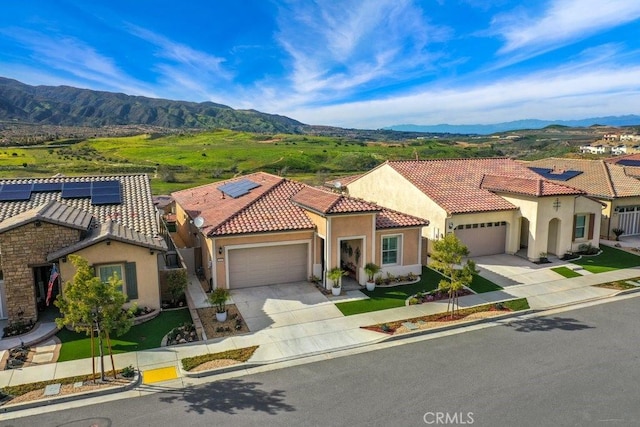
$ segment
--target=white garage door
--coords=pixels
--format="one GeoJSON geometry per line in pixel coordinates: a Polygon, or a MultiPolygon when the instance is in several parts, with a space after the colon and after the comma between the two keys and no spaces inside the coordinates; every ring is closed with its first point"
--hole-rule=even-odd
{"type": "Polygon", "coordinates": [[[506,231],[506,222],[495,222],[497,223],[471,224],[460,226],[455,230],[456,236],[466,245],[470,252],[470,256],[474,257],[487,255],[500,254],[505,253],[506,231]]]}
{"type": "Polygon", "coordinates": [[[308,243],[248,248],[229,250],[229,287],[233,289],[306,280],[308,276],[307,266],[308,262],[308,243]]]}

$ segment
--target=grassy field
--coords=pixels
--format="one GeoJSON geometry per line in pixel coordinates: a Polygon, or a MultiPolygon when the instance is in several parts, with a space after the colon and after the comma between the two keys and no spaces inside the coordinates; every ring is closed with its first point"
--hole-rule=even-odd
{"type": "MultiPolygon", "coordinates": [[[[177,310],[163,311],[154,319],[133,327],[125,334],[119,337],[111,337],[112,350],[114,354],[150,349],[160,347],[162,338],[174,328],[192,320],[188,308],[177,310]]],[[[91,357],[90,338],[83,333],[76,333],[63,328],[56,334],[62,344],[58,360],[60,362],[91,357]]],[[[97,340],[94,339],[95,355],[97,355],[97,340]]],[[[105,355],[106,353],[106,342],[105,344],[105,355]]]]}
{"type": "MultiPolygon", "coordinates": [[[[365,290],[361,291],[371,298],[364,300],[354,301],[335,304],[344,315],[350,315],[405,306],[406,299],[420,291],[428,291],[436,289],[444,276],[432,269],[427,267],[423,267],[421,276],[419,281],[413,284],[404,285],[392,287],[377,287],[371,292],[365,290]]],[[[478,293],[482,293],[502,289],[502,288],[490,281],[478,275],[474,275],[470,288],[478,293]]]]}
{"type": "Polygon", "coordinates": [[[592,273],[598,273],[620,269],[640,266],[640,256],[634,254],[629,252],[602,245],[600,248],[602,252],[598,255],[594,256],[584,256],[578,260],[572,261],[572,263],[580,265],[586,270],[592,273]]]}
{"type": "Polygon", "coordinates": [[[345,139],[304,135],[267,135],[225,130],[217,130],[199,133],[154,137],[147,135],[113,138],[94,138],[70,144],[58,141],[43,146],[0,149],[0,177],[20,177],[51,176],[57,173],[72,175],[132,173],[146,173],[150,175],[153,194],[161,194],[257,171],[270,172],[316,184],[329,177],[357,173],[367,170],[387,160],[421,158],[491,156],[497,154],[493,150],[467,144],[463,146],[447,140],[413,140],[401,143],[389,142],[364,142],[345,139]]]}

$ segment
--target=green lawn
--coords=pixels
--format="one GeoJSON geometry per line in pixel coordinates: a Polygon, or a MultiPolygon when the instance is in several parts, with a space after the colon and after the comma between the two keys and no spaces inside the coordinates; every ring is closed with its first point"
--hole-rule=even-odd
{"type": "MultiPolygon", "coordinates": [[[[161,312],[157,317],[147,322],[133,327],[125,334],[119,337],[111,337],[113,354],[150,349],[160,347],[162,338],[172,329],[187,322],[191,323],[192,321],[189,311],[186,307],[185,309],[166,311],[161,312]]],[[[62,343],[58,362],[87,358],[91,357],[90,338],[83,333],[75,333],[64,328],[58,332],[57,336],[62,343]]],[[[96,356],[97,354],[97,340],[93,340],[96,348],[96,356]]]]}
{"type": "Polygon", "coordinates": [[[553,268],[551,270],[567,278],[579,277],[583,275],[567,267],[561,266],[563,267],[559,267],[553,268]]]}
{"type": "MultiPolygon", "coordinates": [[[[423,267],[420,281],[413,284],[391,287],[377,287],[374,291],[370,292],[363,290],[362,292],[371,297],[366,300],[354,301],[335,304],[344,315],[350,315],[405,306],[405,300],[420,291],[428,291],[436,289],[439,283],[444,277],[439,273],[427,267],[423,267]]],[[[474,275],[473,281],[470,287],[476,292],[481,293],[503,289],[490,281],[478,275],[474,275]]]]}
{"type": "Polygon", "coordinates": [[[571,261],[575,264],[583,266],[585,270],[594,273],[598,273],[620,269],[640,266],[640,256],[636,255],[632,253],[616,249],[608,246],[602,245],[600,248],[603,252],[596,256],[583,256],[580,260],[571,261]]]}

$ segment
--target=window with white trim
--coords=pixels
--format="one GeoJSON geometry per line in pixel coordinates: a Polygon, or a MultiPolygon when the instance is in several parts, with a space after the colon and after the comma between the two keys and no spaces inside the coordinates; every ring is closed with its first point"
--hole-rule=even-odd
{"type": "Polygon", "coordinates": [[[575,238],[577,239],[584,238],[586,235],[586,215],[576,215],[575,228],[575,238]]]}
{"type": "Polygon", "coordinates": [[[382,239],[382,265],[392,265],[400,263],[401,247],[401,236],[397,235],[393,236],[384,236],[382,239]]]}

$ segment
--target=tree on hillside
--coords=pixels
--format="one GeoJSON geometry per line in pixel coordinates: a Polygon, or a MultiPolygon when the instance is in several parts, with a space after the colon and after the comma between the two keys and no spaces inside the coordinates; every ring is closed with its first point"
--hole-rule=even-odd
{"type": "Polygon", "coordinates": [[[459,309],[458,300],[458,293],[465,286],[469,286],[473,278],[473,274],[476,273],[475,263],[469,259],[462,265],[462,259],[469,255],[469,250],[457,237],[454,233],[449,233],[443,239],[435,241],[433,245],[434,249],[431,255],[432,262],[431,266],[449,278],[440,281],[438,288],[448,293],[449,298],[447,308],[447,314],[451,309],[451,317],[453,318],[456,307],[459,309]]]}
{"type": "Polygon", "coordinates": [[[118,336],[127,332],[133,324],[134,306],[128,310],[121,309],[126,300],[122,290],[122,280],[115,274],[106,282],[102,282],[100,278],[95,276],[93,270],[89,265],[87,260],[79,256],[70,254],[69,258],[76,268],[76,273],[71,282],[67,282],[63,288],[63,293],[54,303],[60,310],[63,317],[56,319],[56,324],[60,327],[69,326],[77,332],[84,332],[91,337],[91,343],[93,374],[95,379],[95,366],[93,361],[94,351],[93,339],[95,334],[98,340],[98,348],[100,360],[101,380],[105,381],[103,338],[106,340],[111,361],[114,379],[116,375],[110,339],[112,333],[118,336]]]}

